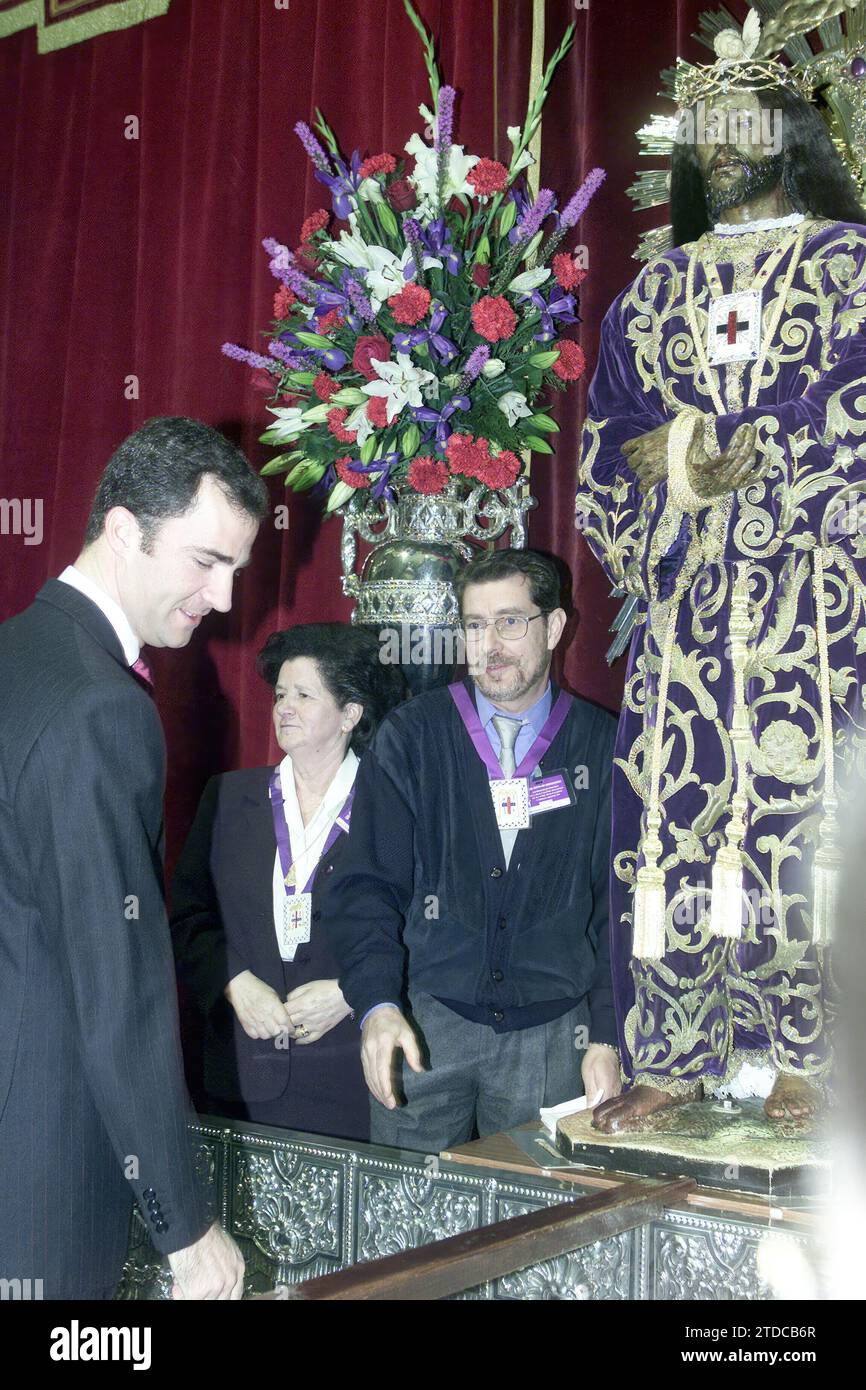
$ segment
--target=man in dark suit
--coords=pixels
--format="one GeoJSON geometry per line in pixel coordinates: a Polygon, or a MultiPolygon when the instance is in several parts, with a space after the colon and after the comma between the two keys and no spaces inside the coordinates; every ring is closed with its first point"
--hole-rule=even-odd
{"type": "Polygon", "coordinates": [[[590,1103],[619,1093],[620,1083],[608,948],[608,897],[611,763],[616,721],[604,711],[555,689],[550,680],[551,657],[565,626],[557,568],[547,557],[530,551],[504,550],[477,557],[461,573],[457,584],[470,676],[465,682],[420,695],[385,718],[360,769],[347,851],[332,876],[325,922],[341,965],[340,986],[363,1029],[362,1060],[371,1096],[371,1137],[376,1142],[434,1153],[473,1137],[517,1126],[536,1117],[539,1109],[587,1093],[590,1103]],[[404,1056],[402,1107],[392,1067],[399,1050],[404,1056]]]}
{"type": "Polygon", "coordinates": [[[172,952],[163,900],[161,862],[165,746],[140,649],[146,645],[182,648],[210,609],[229,610],[234,572],[246,563],[267,502],[263,486],[236,447],[205,425],[181,418],[152,420],[120,445],[100,480],[81,555],[58,579],[48,581],[29,608],[0,626],[0,1279],[41,1279],[46,1298],[110,1298],[122,1271],[134,1194],[157,1249],[170,1259],[176,1298],[241,1297],[243,1262],[233,1241],[207,1214],[188,1135],[189,1106],[183,1082],[172,952]]]}

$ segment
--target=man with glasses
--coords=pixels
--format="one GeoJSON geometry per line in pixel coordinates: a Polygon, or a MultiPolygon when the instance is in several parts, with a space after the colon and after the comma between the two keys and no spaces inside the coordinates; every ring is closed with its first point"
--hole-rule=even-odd
{"type": "Polygon", "coordinates": [[[465,681],[426,693],[398,708],[383,722],[359,770],[349,843],[328,890],[326,922],[341,967],[340,985],[363,1030],[362,1060],[370,1092],[372,1141],[430,1153],[532,1120],[541,1108],[586,1092],[591,1102],[619,1094],[620,1084],[607,939],[611,760],[616,721],[604,711],[557,689],[549,678],[552,654],[565,628],[559,571],[549,558],[527,550],[501,550],[472,560],[457,583],[469,675],[465,681]]]}

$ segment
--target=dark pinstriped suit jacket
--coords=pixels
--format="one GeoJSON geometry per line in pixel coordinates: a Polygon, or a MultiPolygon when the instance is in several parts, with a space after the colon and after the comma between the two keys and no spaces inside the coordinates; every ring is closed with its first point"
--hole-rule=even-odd
{"type": "Polygon", "coordinates": [[[197,1240],[209,1224],[186,1129],[190,1113],[183,1079],[172,952],[163,900],[161,856],[165,750],[161,727],[152,699],[127,668],[120,643],[107,619],[89,599],[56,579],[45,585],[30,608],[0,626],[0,1278],[42,1279],[45,1298],[107,1297],[121,1275],[133,1198],[137,1197],[157,1249],[167,1254],[197,1240]]]}

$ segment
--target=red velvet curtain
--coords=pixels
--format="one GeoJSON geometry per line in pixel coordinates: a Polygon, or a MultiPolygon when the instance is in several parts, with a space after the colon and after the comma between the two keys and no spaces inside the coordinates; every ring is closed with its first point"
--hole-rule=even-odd
{"type": "MultiPolygon", "coordinates": [[[[347,150],[400,152],[428,95],[421,51],[400,0],[308,0],[282,8],[268,0],[174,0],[167,16],[48,55],[37,55],[33,30],[0,41],[0,185],[4,200],[0,246],[0,499],[42,500],[43,543],[0,534],[0,619],[27,605],[42,582],[76,557],[96,479],[117,442],[147,418],[161,414],[189,414],[227,430],[259,465],[268,455],[255,441],[267,417],[245,369],[219,355],[224,339],[253,344],[269,316],[273,286],[259,242],[269,234],[294,245],[302,219],[324,199],[291,127],[321,107],[347,150]]],[[[625,193],[637,165],[636,127],[658,106],[659,73],[680,51],[698,60],[703,52],[690,37],[707,0],[546,0],[547,54],[572,18],[578,26],[575,45],[554,82],[543,126],[542,183],[568,196],[589,168],[600,163],[610,175],[581,227],[592,272],[582,288],[582,340],[592,369],[601,319],[610,301],[638,269],[630,258],[641,226],[625,193]]],[[[229,616],[214,615],[186,651],[157,653],[158,700],[169,743],[169,851],[176,851],[209,773],[267,760],[271,752],[267,693],[254,673],[254,654],[269,631],[294,622],[348,617],[338,580],[339,521],[322,522],[314,503],[285,494],[277,481],[273,503],[290,502],[289,530],[265,525],[229,616]]],[[[417,8],[437,38],[442,71],[459,88],[458,137],[473,153],[506,153],[505,127],[523,120],[533,19],[531,0],[418,0],[417,8]],[[498,19],[498,65],[494,84],[494,23],[498,19]]],[[[530,520],[530,544],[560,554],[572,568],[579,623],[564,666],[572,688],[615,709],[623,670],[607,671],[603,658],[611,613],[603,575],[571,524],[578,434],[586,387],[563,398],[558,455],[533,464],[533,489],[541,504],[530,520]]]]}

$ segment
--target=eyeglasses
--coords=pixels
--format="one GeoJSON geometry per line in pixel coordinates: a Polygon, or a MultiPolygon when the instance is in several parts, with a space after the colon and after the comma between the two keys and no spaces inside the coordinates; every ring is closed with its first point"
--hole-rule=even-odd
{"type": "Polygon", "coordinates": [[[490,622],[494,626],[498,635],[503,639],[509,641],[519,640],[525,636],[530,622],[548,615],[543,611],[529,617],[518,615],[504,615],[492,620],[471,620],[460,625],[466,639],[479,639],[490,622]]]}

